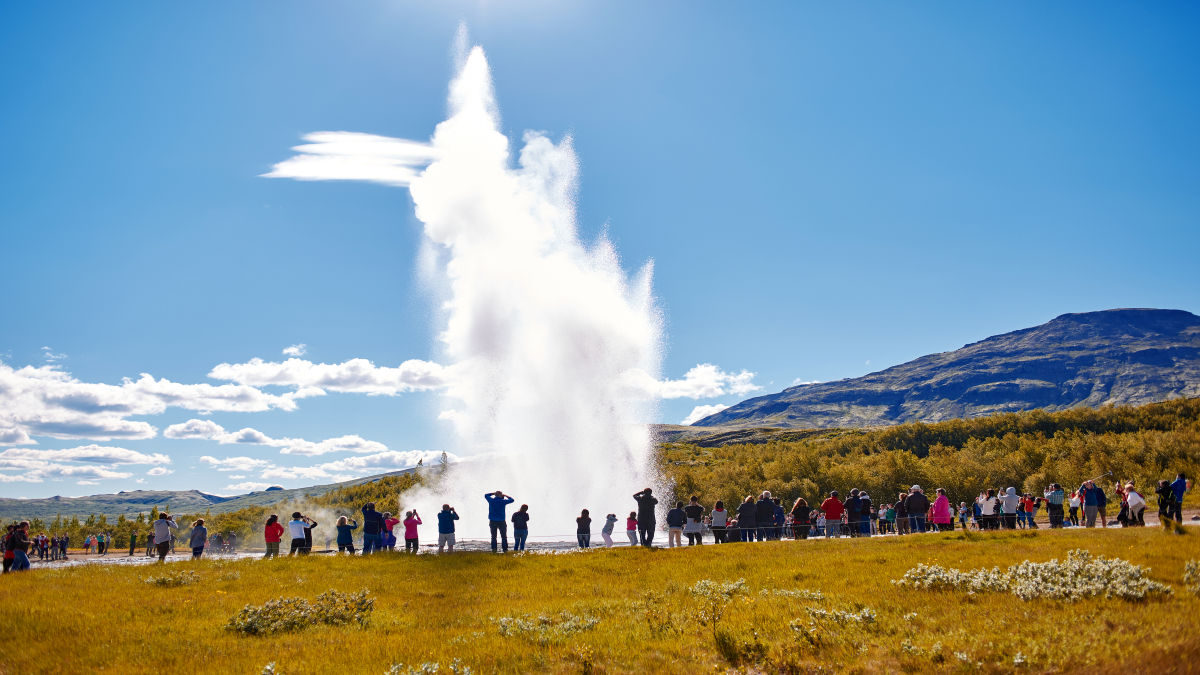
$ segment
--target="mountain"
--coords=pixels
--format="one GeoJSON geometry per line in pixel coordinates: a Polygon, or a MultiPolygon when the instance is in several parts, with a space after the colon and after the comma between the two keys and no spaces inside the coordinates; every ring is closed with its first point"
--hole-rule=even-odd
{"type": "Polygon", "coordinates": [[[286,489],[276,486],[243,495],[227,497],[205,493],[197,490],[177,491],[158,491],[142,490],[78,497],[54,497],[39,499],[0,498],[0,520],[7,521],[22,518],[31,519],[36,517],[48,520],[58,515],[71,516],[105,515],[112,518],[122,515],[135,518],[138,513],[148,514],[153,506],[160,510],[169,507],[172,512],[194,514],[231,512],[250,506],[262,506],[321,495],[339,488],[348,487],[376,481],[384,477],[410,473],[413,468],[334,483],[293,489],[286,489]]]}
{"type": "Polygon", "coordinates": [[[779,393],[753,398],[695,422],[694,427],[721,427],[726,430],[762,427],[815,428],[879,426],[918,421],[928,422],[1034,409],[1061,410],[1078,406],[1133,405],[1200,395],[1200,317],[1182,310],[1116,309],[1063,315],[1044,324],[988,338],[950,352],[929,355],[863,377],[791,387],[779,393]]]}

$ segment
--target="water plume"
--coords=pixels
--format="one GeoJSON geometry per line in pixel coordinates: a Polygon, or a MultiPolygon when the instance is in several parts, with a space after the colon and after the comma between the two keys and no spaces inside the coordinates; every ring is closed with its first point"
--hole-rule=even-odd
{"type": "Polygon", "coordinates": [[[454,504],[461,514],[460,535],[481,536],[487,533],[485,492],[504,490],[522,503],[530,504],[532,537],[571,538],[580,509],[590,509],[597,533],[607,512],[626,515],[633,505],[630,495],[650,482],[650,437],[645,422],[653,417],[652,402],[629,387],[630,377],[659,376],[661,329],[651,289],[652,265],[648,263],[632,277],[627,275],[607,237],[585,246],[578,234],[575,202],[579,167],[570,137],[556,143],[542,133],[526,132],[514,167],[508,139],[502,132],[488,64],[482,48],[472,48],[450,86],[448,118],[437,126],[431,144],[433,161],[409,184],[417,215],[434,252],[429,268],[444,298],[438,346],[452,373],[442,416],[454,425],[458,455],[477,458],[455,466],[444,484],[404,499],[420,509],[429,524],[443,501],[454,504]]]}

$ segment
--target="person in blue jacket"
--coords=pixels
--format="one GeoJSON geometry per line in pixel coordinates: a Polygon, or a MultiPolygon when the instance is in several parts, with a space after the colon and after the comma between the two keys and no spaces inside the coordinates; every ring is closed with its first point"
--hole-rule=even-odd
{"type": "Polygon", "coordinates": [[[448,544],[449,550],[452,554],[455,543],[455,528],[454,521],[458,520],[459,516],[454,508],[448,504],[444,504],[441,511],[437,514],[438,520],[438,530],[439,534],[438,547],[439,554],[444,552],[445,548],[448,544]]]}
{"type": "Polygon", "coordinates": [[[498,490],[493,493],[484,495],[489,505],[489,523],[491,538],[491,548],[493,552],[497,552],[497,533],[499,533],[502,541],[502,549],[505,554],[508,550],[507,527],[507,521],[504,508],[515,501],[512,497],[505,495],[502,491],[498,490]]]}

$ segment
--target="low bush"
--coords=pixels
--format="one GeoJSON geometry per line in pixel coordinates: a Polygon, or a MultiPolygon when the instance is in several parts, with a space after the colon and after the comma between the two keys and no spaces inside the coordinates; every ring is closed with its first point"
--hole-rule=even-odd
{"type": "Polygon", "coordinates": [[[302,598],[294,597],[272,600],[260,606],[247,605],[229,620],[226,629],[248,635],[265,635],[274,633],[298,631],[311,626],[322,625],[344,625],[354,623],[364,626],[374,608],[374,599],[369,597],[366,589],[352,595],[330,590],[321,594],[312,603],[302,598]]]}
{"type": "Polygon", "coordinates": [[[971,594],[979,592],[1008,592],[1024,600],[1043,598],[1070,600],[1099,596],[1129,600],[1143,600],[1151,594],[1169,595],[1173,592],[1171,587],[1147,578],[1148,569],[1118,558],[1093,557],[1087,550],[1077,549],[1069,552],[1066,561],[1052,560],[1041,564],[1026,560],[1003,571],[998,568],[963,571],[938,565],[918,565],[892,584],[926,590],[964,590],[971,594]]]}

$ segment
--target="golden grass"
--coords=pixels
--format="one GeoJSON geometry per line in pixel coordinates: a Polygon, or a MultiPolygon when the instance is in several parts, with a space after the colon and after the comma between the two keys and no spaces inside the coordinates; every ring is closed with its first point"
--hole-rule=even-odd
{"type": "Polygon", "coordinates": [[[696,673],[742,669],[748,672],[871,672],[918,671],[1183,672],[1194,669],[1200,654],[1200,599],[1183,588],[1185,561],[1200,558],[1200,532],[1178,537],[1148,528],[909,536],[853,540],[741,544],[672,550],[614,549],[564,555],[390,555],[176,563],[160,567],[87,566],[0,577],[0,620],[7,647],[0,652],[0,673],[63,672],[176,672],[257,673],[270,661],[284,674],[324,671],[383,674],[394,663],[449,662],[457,657],[477,673],[572,672],[696,673]],[[1074,547],[1148,566],[1154,579],[1175,587],[1174,596],[1142,602],[1096,599],[1073,603],[903,589],[889,583],[922,561],[965,569],[1062,558],[1074,547]],[[352,592],[365,587],[377,601],[368,627],[322,627],[267,637],[247,637],[222,628],[243,605],[288,596],[311,598],[328,589],[352,592]],[[496,619],[509,616],[562,614],[600,619],[595,628],[540,642],[531,636],[501,636],[496,619]],[[698,580],[730,581],[744,577],[751,593],[734,598],[715,635],[697,619],[701,604],[687,589],[698,580]],[[876,611],[875,623],[852,626],[817,620],[815,645],[788,625],[809,626],[808,608],[855,611],[865,607],[876,611]],[[173,569],[196,571],[200,582],[175,588],[150,585],[143,579],[173,569]],[[822,600],[762,594],[761,590],[796,589],[821,592],[822,600]],[[1027,663],[1013,665],[1019,651],[1027,663]]]}

